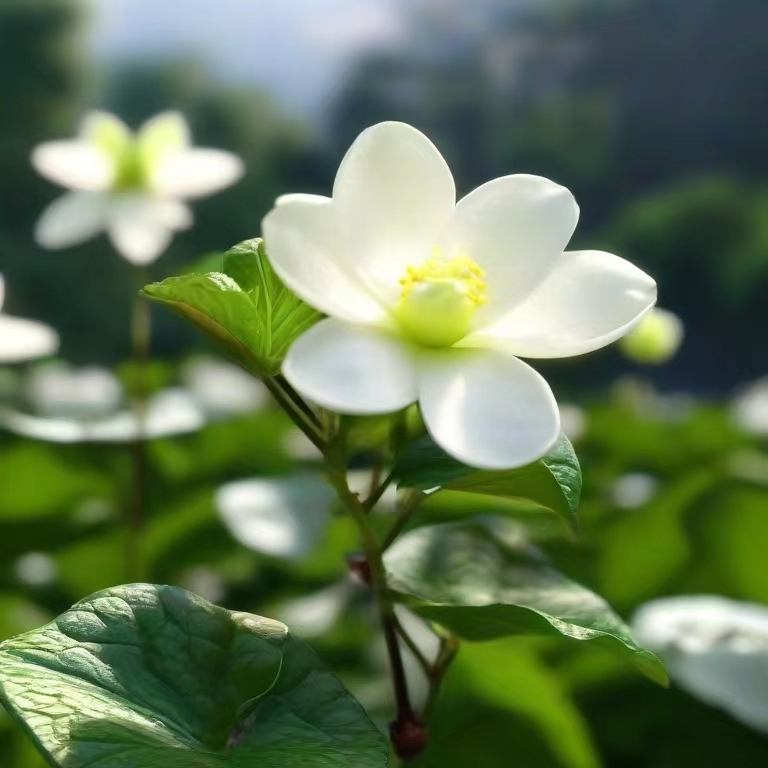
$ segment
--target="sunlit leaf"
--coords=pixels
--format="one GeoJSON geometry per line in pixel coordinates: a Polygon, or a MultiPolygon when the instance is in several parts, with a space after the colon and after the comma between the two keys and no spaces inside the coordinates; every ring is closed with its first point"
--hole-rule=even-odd
{"type": "Polygon", "coordinates": [[[290,344],[304,331],[317,321],[320,315],[297,297],[282,284],[272,270],[265,256],[262,240],[245,241],[227,252],[224,258],[224,273],[188,274],[145,286],[143,293],[152,300],[165,305],[186,317],[220,344],[230,356],[246,369],[259,376],[272,376],[277,374],[290,344]]]}
{"type": "Polygon", "coordinates": [[[484,520],[420,528],[405,535],[386,554],[386,564],[391,587],[412,608],[426,618],[448,627],[462,637],[479,641],[520,634],[562,635],[576,640],[598,642],[625,654],[646,676],[665,685],[668,678],[664,667],[654,655],[638,646],[624,623],[602,598],[556,571],[535,551],[520,540],[511,540],[504,530],[484,520]]]}
{"type": "Polygon", "coordinates": [[[400,486],[418,488],[424,490],[440,487],[450,490],[525,500],[574,520],[577,514],[582,482],[580,465],[572,446],[565,436],[561,435],[557,443],[545,457],[529,465],[512,470],[498,471],[477,470],[462,463],[446,454],[430,437],[424,437],[410,445],[400,457],[396,470],[400,486]]]}
{"type": "Polygon", "coordinates": [[[328,672],[309,648],[291,636],[284,624],[249,614],[228,612],[178,588],[133,585],[108,589],[78,603],[47,626],[3,643],[0,647],[0,694],[11,715],[22,724],[50,760],[62,768],[215,768],[341,766],[349,768],[372,768],[386,765],[387,742],[335,676],[328,672]]]}

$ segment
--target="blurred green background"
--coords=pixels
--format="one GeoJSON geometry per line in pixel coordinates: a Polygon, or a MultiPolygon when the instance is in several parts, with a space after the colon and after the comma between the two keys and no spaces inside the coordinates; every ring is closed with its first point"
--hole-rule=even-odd
{"type": "MultiPolygon", "coordinates": [[[[660,369],[638,369],[613,350],[540,366],[561,401],[571,403],[572,431],[585,476],[580,538],[566,541],[542,525],[535,528],[543,546],[562,569],[606,597],[624,617],[655,596],[708,592],[768,605],[768,446],[752,416],[736,420],[731,399],[745,384],[768,373],[768,156],[765,151],[768,6],[764,0],[289,0],[168,1],[134,0],[0,0],[0,266],[9,292],[4,311],[49,322],[62,334],[61,356],[74,364],[116,367],[126,381],[133,275],[104,239],[60,253],[41,252],[31,235],[38,214],[59,192],[32,173],[28,153],[39,141],[71,135],[83,110],[97,106],[116,112],[134,126],[164,108],[178,108],[190,119],[196,143],[229,149],[243,156],[249,173],[236,187],[196,205],[196,222],[151,269],[154,280],[190,268],[201,258],[259,233],[260,221],[277,195],[290,191],[329,193],[339,159],[360,130],[381,119],[403,119],[428,133],[449,160],[461,194],[497,175],[528,171],[570,186],[583,210],[575,246],[601,247],[631,259],[658,279],[661,303],[685,320],[686,341],[675,359],[660,369]]],[[[602,651],[559,643],[516,640],[466,647],[449,679],[425,766],[668,768],[767,765],[768,740],[677,690],[659,690],[602,651]]],[[[344,555],[355,548],[354,531],[335,518],[320,544],[297,562],[259,554],[235,542],[214,509],[214,490],[227,480],[284,475],[297,463],[295,442],[281,415],[264,407],[208,425],[194,434],[154,441],[149,450],[151,484],[145,553],[151,581],[184,585],[231,608],[276,615],[284,602],[323,589],[344,576],[344,555]]],[[[130,495],[130,454],[121,446],[57,445],[0,432],[0,639],[37,626],[90,592],[125,581],[120,513],[130,495]]],[[[355,597],[331,631],[311,642],[376,716],[388,716],[382,657],[370,615],[355,597]]],[[[211,348],[177,317],[153,312],[156,387],[178,382],[180,361],[211,348]]],[[[0,713],[0,767],[40,768],[42,762],[10,722],[0,713]]],[[[0,368],[0,391],[23,403],[28,370],[0,368]]]]}

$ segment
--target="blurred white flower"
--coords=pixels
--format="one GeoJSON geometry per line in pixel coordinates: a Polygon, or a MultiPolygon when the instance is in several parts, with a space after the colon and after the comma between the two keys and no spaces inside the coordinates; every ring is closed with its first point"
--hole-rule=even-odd
{"type": "Polygon", "coordinates": [[[577,225],[578,208],[570,191],[546,179],[525,175],[509,176],[486,183],[456,204],[454,180],[441,154],[423,134],[403,123],[384,123],[368,129],[354,143],[339,168],[331,198],[303,194],[283,196],[262,223],[268,256],[281,279],[309,304],[329,316],[295,341],[283,365],[284,376],[308,399],[339,413],[372,414],[399,411],[418,400],[429,433],[449,454],[471,465],[492,469],[526,465],[547,452],[560,434],[560,420],[554,396],[542,377],[518,358],[564,358],[601,348],[628,332],[656,300],[656,285],[650,277],[623,259],[600,251],[563,252],[577,225]]]}
{"type": "Polygon", "coordinates": [[[652,500],[657,493],[659,484],[657,478],[645,473],[635,472],[625,474],[616,479],[610,489],[610,496],[614,505],[622,509],[632,509],[640,507],[652,500]]]}
{"type": "Polygon", "coordinates": [[[47,554],[39,552],[29,552],[19,558],[14,565],[14,571],[17,578],[25,584],[34,587],[46,586],[54,582],[57,575],[55,561],[47,554]]]}
{"type": "Polygon", "coordinates": [[[50,327],[42,323],[1,314],[5,296],[5,286],[4,277],[0,273],[0,364],[15,363],[22,362],[51,355],[57,351],[59,344],[58,334],[50,327]]]}
{"type": "Polygon", "coordinates": [[[278,618],[288,626],[290,630],[300,637],[305,638],[311,638],[321,636],[330,630],[341,618],[355,590],[355,586],[348,578],[324,589],[306,596],[285,603],[279,611],[278,618]]]}
{"type": "Polygon", "coordinates": [[[575,404],[569,403],[561,403],[559,406],[561,430],[571,442],[576,442],[586,431],[588,427],[588,416],[584,409],[575,404]]]}
{"type": "Polygon", "coordinates": [[[235,183],[245,173],[242,161],[234,154],[220,150],[193,148],[188,126],[183,116],[175,111],[162,113],[147,121],[135,135],[118,117],[104,112],[91,112],[85,116],[75,139],[46,142],[36,147],[31,156],[36,170],[47,179],[72,191],[57,199],[43,212],[36,226],[35,237],[40,246],[51,249],[65,248],[88,240],[102,232],[107,232],[116,250],[134,265],[150,264],[167,249],[175,232],[192,226],[193,215],[184,200],[213,194],[235,183]]]}
{"type": "Polygon", "coordinates": [[[182,581],[185,588],[212,603],[220,603],[226,594],[226,584],[221,575],[209,567],[203,566],[198,566],[190,570],[185,576],[182,581]]]}
{"type": "Polygon", "coordinates": [[[318,544],[325,532],[335,497],[329,485],[318,475],[298,475],[284,478],[257,478],[238,481],[224,485],[216,492],[216,506],[225,524],[235,539],[248,548],[277,557],[295,559],[307,554],[318,544]]]}
{"type": "Polygon", "coordinates": [[[32,370],[26,384],[28,398],[36,411],[43,416],[65,416],[79,418],[103,417],[114,412],[122,402],[123,392],[119,381],[111,371],[97,366],[92,366],[75,369],[62,362],[57,362],[46,365],[41,365],[32,370]]]}
{"type": "Polygon", "coordinates": [[[682,343],[684,336],[684,327],[680,318],[670,311],[655,307],[645,316],[638,325],[619,341],[619,347],[625,355],[643,364],[659,365],[667,362],[676,354],[682,343]]]}
{"type": "Polygon", "coordinates": [[[188,362],[183,369],[182,378],[185,387],[204,411],[213,418],[225,417],[257,411],[263,407],[268,400],[267,390],[261,382],[235,365],[212,357],[198,357],[188,362]]]}
{"type": "Polygon", "coordinates": [[[735,419],[742,429],[750,433],[760,435],[768,435],[768,378],[764,378],[753,383],[742,390],[733,401],[732,410],[735,419]]]}
{"type": "Polygon", "coordinates": [[[637,641],[643,646],[659,654],[668,667],[672,680],[693,695],[710,704],[723,709],[747,725],[768,733],[768,608],[761,606],[713,596],[691,596],[656,600],[642,607],[633,618],[633,628],[637,641]]]}
{"type": "Polygon", "coordinates": [[[191,433],[205,426],[205,416],[189,395],[183,389],[169,388],[153,395],[148,401],[146,412],[142,418],[132,409],[119,410],[111,414],[87,418],[49,417],[29,414],[11,410],[0,412],[0,426],[18,434],[43,441],[66,444],[87,442],[96,443],[128,443],[143,439],[156,439],[191,433]]]}

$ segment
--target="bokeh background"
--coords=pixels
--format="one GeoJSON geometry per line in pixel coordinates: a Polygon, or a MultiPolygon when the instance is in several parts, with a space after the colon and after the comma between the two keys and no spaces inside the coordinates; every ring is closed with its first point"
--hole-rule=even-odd
{"type": "MultiPolygon", "coordinates": [[[[190,120],[196,143],[233,150],[245,160],[249,173],[237,186],[196,206],[196,222],[151,269],[154,280],[192,268],[241,240],[259,235],[260,221],[277,195],[291,191],[329,193],[339,160],[360,129],[384,119],[405,120],[430,134],[453,168],[460,194],[499,174],[523,172],[545,175],[573,189],[583,213],[574,245],[610,249],[648,270],[660,284],[660,304],[682,316],[687,334],[679,354],[665,366],[641,369],[612,348],[580,359],[540,365],[567,410],[585,480],[581,536],[567,541],[544,525],[536,535],[559,566],[606,597],[626,617],[650,598],[705,592],[768,605],[768,403],[739,393],[768,372],[768,156],[765,151],[768,6],[764,0],[190,0],[0,0],[0,265],[9,293],[3,311],[48,322],[62,334],[61,357],[72,364],[111,367],[130,387],[129,328],[135,278],[104,239],[60,253],[43,253],[31,238],[35,219],[59,191],[33,174],[28,153],[39,141],[71,135],[84,110],[97,107],[114,111],[134,126],[164,108],[180,109],[190,120]]],[[[452,672],[424,765],[578,768],[765,766],[767,738],[677,690],[659,690],[601,651],[564,644],[517,640],[468,648],[452,672]]],[[[276,615],[289,600],[327,588],[344,576],[344,554],[355,547],[353,532],[336,518],[315,547],[290,560],[244,547],[221,524],[214,500],[216,487],[248,476],[276,477],[312,460],[279,414],[253,400],[247,413],[218,420],[192,435],[153,441],[149,453],[151,478],[145,555],[151,580],[185,585],[232,608],[276,615]]],[[[124,581],[120,517],[131,483],[129,451],[119,446],[56,445],[0,432],[0,639],[42,623],[88,593],[124,581]]],[[[357,596],[346,602],[335,626],[311,642],[374,712],[386,715],[387,696],[373,624],[357,596]]],[[[213,351],[174,315],[153,313],[153,387],[177,384],[190,356],[213,351]]],[[[0,715],[0,764],[5,768],[39,768],[41,761],[4,715],[0,715]]],[[[0,393],[15,407],[28,403],[31,366],[0,369],[0,393]]]]}

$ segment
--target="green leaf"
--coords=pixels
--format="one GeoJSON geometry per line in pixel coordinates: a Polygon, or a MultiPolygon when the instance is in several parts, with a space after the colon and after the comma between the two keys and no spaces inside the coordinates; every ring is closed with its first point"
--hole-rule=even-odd
{"type": "Polygon", "coordinates": [[[0,697],[12,716],[29,732],[53,767],[76,768],[275,768],[343,766],[347,768],[378,768],[387,764],[388,744],[359,705],[307,646],[292,637],[283,624],[253,615],[226,611],[178,588],[149,585],[132,585],[108,589],[83,600],[45,627],[0,644],[0,697]]]}
{"type": "Polygon", "coordinates": [[[414,610],[429,620],[442,624],[466,639],[480,641],[521,634],[562,635],[573,639],[597,642],[625,654],[645,674],[656,682],[667,685],[667,674],[661,662],[651,653],[639,647],[633,639],[627,626],[602,598],[553,569],[537,551],[525,545],[516,528],[497,525],[498,521],[478,521],[420,528],[407,534],[390,549],[385,558],[390,586],[414,610]]]}
{"type": "Polygon", "coordinates": [[[445,489],[528,501],[562,515],[574,521],[578,510],[582,482],[580,465],[572,446],[565,435],[561,435],[556,444],[547,455],[532,464],[512,470],[498,471],[479,470],[468,466],[449,456],[428,437],[421,438],[410,445],[401,455],[395,470],[401,487],[409,487],[424,490],[440,487],[445,489]]]}
{"type": "Polygon", "coordinates": [[[320,318],[320,314],[300,300],[279,281],[266,258],[261,240],[249,240],[226,252],[224,259],[224,273],[189,274],[171,278],[145,286],[143,293],[147,298],[165,305],[186,317],[215,340],[245,369],[259,376],[267,377],[276,375],[292,342],[320,318]]]}

